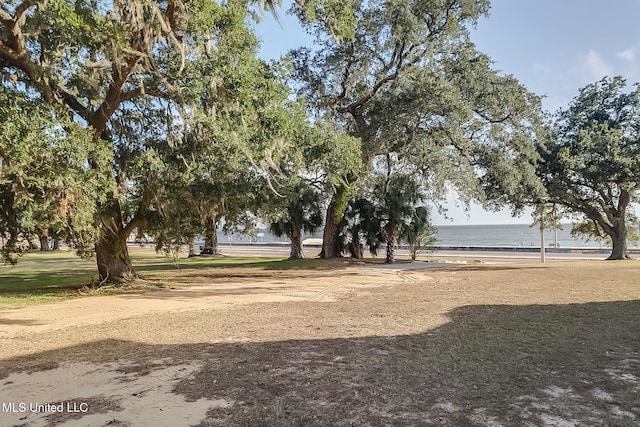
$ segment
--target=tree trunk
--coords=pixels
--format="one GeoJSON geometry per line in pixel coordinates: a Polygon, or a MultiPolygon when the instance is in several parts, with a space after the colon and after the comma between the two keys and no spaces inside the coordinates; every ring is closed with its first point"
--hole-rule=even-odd
{"type": "Polygon", "coordinates": [[[384,232],[386,243],[386,263],[391,264],[395,262],[395,247],[397,239],[397,232],[396,227],[390,222],[385,225],[383,230],[384,232]]]}
{"type": "Polygon", "coordinates": [[[137,277],[134,271],[127,247],[127,239],[137,226],[138,222],[134,217],[125,227],[123,222],[121,205],[117,199],[110,194],[109,201],[102,206],[102,224],[98,240],[94,245],[99,276],[100,281],[121,284],[131,281],[137,277]]]}
{"type": "Polygon", "coordinates": [[[303,259],[304,257],[302,242],[302,232],[301,227],[293,227],[293,229],[290,238],[291,242],[291,246],[290,255],[289,259],[303,259]]]}
{"type": "Polygon", "coordinates": [[[627,232],[626,225],[624,219],[618,219],[612,228],[610,235],[612,242],[612,250],[610,255],[606,260],[619,260],[630,259],[627,248],[627,232]]]}
{"type": "Polygon", "coordinates": [[[54,238],[53,242],[53,246],[52,250],[55,251],[59,251],[60,249],[60,243],[61,243],[60,239],[56,238],[54,238]]]}
{"type": "Polygon", "coordinates": [[[342,256],[342,250],[339,246],[338,234],[339,234],[337,217],[339,214],[337,207],[336,196],[334,196],[327,209],[323,237],[323,246],[320,254],[320,258],[325,259],[337,258],[342,256]]]}
{"type": "Polygon", "coordinates": [[[629,192],[625,190],[622,190],[618,201],[617,211],[612,226],[607,231],[612,240],[612,251],[607,260],[617,260],[630,259],[627,248],[627,229],[625,221],[626,217],[626,210],[631,200],[631,196],[629,192]]]}
{"type": "Polygon", "coordinates": [[[342,257],[343,249],[340,244],[339,234],[339,230],[338,226],[342,219],[350,194],[352,185],[342,185],[337,188],[336,192],[333,196],[327,209],[323,237],[323,245],[320,257],[324,259],[328,259],[342,257]]]}
{"type": "Polygon", "coordinates": [[[416,261],[417,255],[420,248],[421,247],[419,243],[412,243],[414,244],[409,244],[409,249],[412,261],[416,261]]]}
{"type": "Polygon", "coordinates": [[[123,231],[114,234],[103,231],[102,235],[97,243],[95,244],[96,258],[100,281],[122,284],[137,277],[133,269],[126,242],[128,235],[123,231]]]}
{"type": "Polygon", "coordinates": [[[218,222],[213,219],[208,219],[205,226],[205,246],[201,254],[214,255],[220,255],[218,244],[218,234],[217,236],[218,228],[218,222]]]}
{"type": "Polygon", "coordinates": [[[40,251],[47,252],[51,250],[49,244],[49,238],[46,236],[41,235],[39,236],[40,246],[40,251]]]}
{"type": "Polygon", "coordinates": [[[349,247],[352,258],[358,259],[362,259],[363,257],[363,249],[362,244],[361,244],[359,235],[357,233],[352,236],[352,240],[349,247]]]}

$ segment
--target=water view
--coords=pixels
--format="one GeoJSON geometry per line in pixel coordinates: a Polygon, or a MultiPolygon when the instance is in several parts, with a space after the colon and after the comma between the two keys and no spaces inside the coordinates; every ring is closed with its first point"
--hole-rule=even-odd
{"type": "MultiPolygon", "coordinates": [[[[508,224],[504,225],[437,225],[438,233],[437,245],[450,246],[494,246],[539,247],[540,243],[540,232],[538,228],[525,224],[508,224]]],[[[545,232],[545,246],[572,247],[602,247],[610,245],[608,240],[580,239],[582,238],[570,236],[571,224],[564,224],[561,230],[545,232]]],[[[285,237],[279,238],[266,231],[262,230],[256,237],[250,237],[239,234],[226,235],[220,232],[218,237],[220,244],[249,243],[268,243],[279,242],[286,243],[290,241],[285,237]]],[[[306,234],[304,239],[316,238],[322,239],[322,231],[311,234],[306,234]]]]}

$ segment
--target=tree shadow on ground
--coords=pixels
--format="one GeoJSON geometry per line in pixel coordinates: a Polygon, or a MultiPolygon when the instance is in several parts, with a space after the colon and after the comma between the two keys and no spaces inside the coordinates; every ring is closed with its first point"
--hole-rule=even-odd
{"type": "Polygon", "coordinates": [[[5,317],[0,317],[0,326],[3,325],[21,325],[25,326],[38,325],[42,324],[39,322],[34,320],[24,319],[13,319],[5,317]]]}
{"type": "MultiPolygon", "coordinates": [[[[128,362],[129,371],[143,375],[166,366],[197,363],[199,368],[187,377],[176,379],[172,391],[192,403],[201,399],[226,399],[232,406],[212,408],[198,426],[264,426],[299,425],[344,426],[361,425],[384,426],[537,426],[541,425],[634,426],[640,422],[640,301],[524,306],[490,305],[460,307],[448,313],[450,321],[438,328],[414,335],[221,344],[148,345],[129,341],[105,340],[6,361],[0,369],[0,378],[19,370],[37,371],[42,363],[86,361],[96,363],[128,362]]],[[[118,420],[118,411],[113,411],[113,419],[118,420]]]]}

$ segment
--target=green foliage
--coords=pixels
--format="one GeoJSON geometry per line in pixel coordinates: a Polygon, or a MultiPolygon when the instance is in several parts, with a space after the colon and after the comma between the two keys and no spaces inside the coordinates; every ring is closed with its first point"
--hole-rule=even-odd
{"type": "Polygon", "coordinates": [[[410,167],[395,159],[391,155],[387,155],[385,159],[377,164],[377,169],[386,169],[386,173],[374,172],[371,177],[371,184],[370,197],[376,209],[376,216],[380,221],[381,226],[380,237],[385,244],[387,249],[386,262],[393,263],[395,246],[404,229],[415,217],[417,205],[423,202],[425,193],[422,187],[421,183],[411,171],[410,167]]]}
{"type": "Polygon", "coordinates": [[[383,228],[386,223],[393,224],[393,228],[398,228],[403,223],[414,216],[416,205],[424,201],[424,192],[421,187],[420,183],[410,171],[401,165],[394,165],[389,164],[394,161],[387,158],[386,163],[387,170],[386,173],[374,173],[371,177],[371,183],[370,198],[372,202],[377,208],[377,216],[383,221],[383,228]]]}
{"type": "Polygon", "coordinates": [[[340,233],[341,247],[348,247],[349,251],[354,258],[362,258],[362,247],[366,246],[371,254],[376,256],[383,241],[381,238],[381,219],[377,217],[376,206],[367,198],[357,198],[349,200],[339,225],[340,233]]]}
{"type": "Polygon", "coordinates": [[[110,177],[96,169],[92,169],[88,164],[104,165],[110,162],[109,150],[102,144],[95,145],[90,132],[69,120],[66,115],[44,104],[25,98],[22,94],[0,86],[0,190],[2,205],[0,211],[0,234],[8,236],[2,252],[5,261],[15,261],[11,254],[20,252],[20,240],[36,234],[54,235],[63,239],[72,245],[82,247],[85,240],[95,239],[97,235],[95,224],[96,204],[105,200],[103,189],[110,177]]]}
{"type": "MultiPolygon", "coordinates": [[[[5,1],[0,8],[0,69],[2,88],[56,113],[34,131],[58,141],[39,148],[46,155],[70,159],[65,166],[76,174],[61,186],[82,188],[73,195],[74,213],[65,223],[51,214],[45,192],[67,200],[69,195],[48,187],[47,178],[29,171],[11,178],[18,182],[41,179],[30,187],[40,188],[39,199],[20,208],[21,233],[59,235],[63,229],[78,247],[89,250],[97,244],[98,264],[102,278],[133,273],[124,243],[132,232],[154,236],[161,250],[179,247],[224,218],[226,227],[248,228],[254,216],[300,203],[320,205],[324,198],[307,195],[307,188],[333,197],[331,215],[341,216],[359,179],[374,170],[379,159],[391,157],[414,175],[395,172],[368,186],[376,198],[377,215],[388,238],[399,236],[397,225],[408,221],[419,202],[443,199],[451,186],[459,190],[466,200],[474,197],[498,206],[509,203],[519,210],[527,197],[537,191],[531,166],[537,160],[529,145],[536,130],[536,99],[509,76],[498,76],[487,57],[478,53],[469,41],[467,28],[488,11],[487,0],[458,0],[447,2],[300,0],[292,8],[317,37],[320,48],[315,56],[301,51],[293,53],[294,75],[286,76],[286,64],[269,65],[257,58],[258,41],[248,25],[254,3],[271,12],[282,3],[278,0],[246,1],[183,0],[114,2],[52,0],[46,3],[5,1]],[[284,82],[289,76],[304,82],[301,92],[307,105],[295,100],[284,82]],[[262,195],[271,191],[286,196],[284,201],[262,195]],[[69,144],[64,154],[56,152],[62,141],[69,144]]],[[[23,191],[11,190],[3,204],[17,206],[11,198],[23,191]]],[[[287,218],[298,225],[300,217],[292,210],[287,218]]],[[[17,229],[13,219],[6,219],[4,227],[17,229]]]]}
{"type": "Polygon", "coordinates": [[[77,216],[100,231],[98,236],[80,233],[86,249],[99,241],[105,249],[98,252],[98,264],[101,276],[116,280],[118,275],[130,275],[130,260],[121,243],[135,230],[153,232],[161,246],[175,246],[196,234],[204,219],[225,214],[231,222],[251,201],[252,186],[243,190],[246,197],[238,197],[236,182],[254,182],[257,176],[272,174],[281,157],[289,154],[293,119],[287,106],[289,91],[272,69],[256,57],[258,41],[247,25],[250,2],[238,1],[191,0],[112,2],[52,0],[48,2],[3,3],[0,9],[0,70],[3,86],[63,110],[80,128],[84,127],[94,147],[107,147],[112,161],[100,162],[89,156],[85,157],[88,172],[112,178],[103,183],[101,198],[93,198],[94,216],[77,216]]]}
{"type": "Polygon", "coordinates": [[[422,247],[434,243],[435,228],[429,223],[429,211],[424,205],[428,192],[426,188],[427,182],[423,180],[421,174],[417,173],[410,163],[391,155],[377,158],[374,170],[361,184],[358,192],[361,197],[350,201],[341,224],[343,244],[349,242],[349,249],[354,257],[361,257],[361,243],[365,244],[373,255],[376,255],[381,245],[387,245],[387,262],[393,262],[393,248],[400,239],[407,242],[412,249],[412,257],[422,247]]]}
{"type": "Polygon", "coordinates": [[[578,216],[578,223],[573,231],[597,237],[610,237],[614,246],[612,258],[626,257],[627,224],[633,217],[628,205],[637,200],[640,182],[640,87],[626,92],[626,82],[620,76],[601,80],[582,89],[566,110],[560,111],[556,118],[555,126],[548,142],[539,146],[545,162],[540,165],[538,172],[547,189],[549,202],[563,206],[571,213],[578,216]]]}
{"type": "MultiPolygon", "coordinates": [[[[273,190],[281,191],[279,182],[287,180],[282,175],[303,166],[311,141],[315,143],[316,139],[311,135],[304,113],[298,104],[289,100],[290,92],[274,69],[255,57],[256,45],[249,43],[237,45],[238,39],[228,40],[228,48],[209,53],[198,60],[189,63],[185,72],[193,75],[194,84],[189,88],[188,95],[190,122],[179,142],[170,146],[170,141],[161,141],[159,147],[163,163],[162,187],[158,193],[158,213],[143,230],[155,238],[159,249],[189,243],[196,236],[213,232],[210,228],[224,218],[224,231],[240,230],[246,234],[254,228],[255,215],[264,210],[271,198],[265,195],[273,190]]],[[[242,30],[242,37],[254,37],[242,30]]]]}
{"type": "Polygon", "coordinates": [[[297,1],[298,9],[293,10],[298,12],[298,16],[305,20],[310,24],[318,26],[322,28],[336,39],[352,39],[355,35],[355,29],[357,22],[355,14],[360,2],[357,0],[312,0],[308,1],[297,1]]]}
{"type": "Polygon", "coordinates": [[[322,224],[322,209],[320,196],[317,190],[310,186],[303,180],[298,180],[297,183],[291,186],[282,201],[282,210],[279,218],[270,224],[270,231],[275,235],[279,237],[286,236],[291,238],[296,231],[302,230],[306,232],[315,232],[322,224]]]}
{"type": "Polygon", "coordinates": [[[303,167],[309,172],[314,174],[318,180],[332,187],[348,186],[353,176],[358,174],[362,169],[360,140],[344,134],[323,122],[308,127],[303,131],[307,134],[304,138],[305,143],[297,147],[301,151],[303,167]]]}
{"type": "MultiPolygon", "coordinates": [[[[302,23],[310,27],[332,35],[335,39],[352,38],[354,35],[354,29],[357,23],[354,13],[359,6],[360,0],[295,0],[289,12],[293,13],[300,19],[302,23]]],[[[276,19],[278,17],[277,8],[282,5],[282,0],[258,0],[257,3],[261,10],[269,10],[276,19]]]]}
{"type": "MultiPolygon", "coordinates": [[[[570,235],[577,238],[583,238],[587,241],[593,240],[603,243],[611,241],[611,237],[602,230],[598,223],[590,219],[580,215],[574,215],[570,235]]],[[[638,227],[640,221],[634,213],[628,212],[626,217],[625,224],[627,225],[626,232],[626,241],[636,245],[637,246],[640,242],[640,230],[638,227]]]]}

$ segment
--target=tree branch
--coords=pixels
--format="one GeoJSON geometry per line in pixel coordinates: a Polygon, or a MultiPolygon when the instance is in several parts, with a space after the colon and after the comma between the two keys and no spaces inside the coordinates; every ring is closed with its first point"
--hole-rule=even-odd
{"type": "Polygon", "coordinates": [[[353,66],[353,60],[349,59],[345,68],[341,82],[341,92],[338,96],[338,99],[342,99],[346,96],[347,92],[347,88],[348,80],[350,76],[350,71],[352,64],[353,66]]]}
{"type": "Polygon", "coordinates": [[[163,91],[158,88],[146,88],[140,85],[140,87],[130,90],[122,92],[120,97],[121,101],[129,101],[133,99],[145,96],[150,96],[163,99],[170,99],[171,97],[168,93],[163,91]]]}
{"type": "Polygon", "coordinates": [[[475,109],[474,112],[481,118],[489,123],[494,124],[504,123],[512,117],[512,113],[508,113],[505,117],[497,119],[489,117],[489,116],[478,109],[475,109]]]}
{"type": "Polygon", "coordinates": [[[9,26],[6,24],[13,22],[13,19],[11,15],[5,10],[3,6],[0,5],[0,20],[5,26],[9,26]]]}
{"type": "Polygon", "coordinates": [[[13,17],[9,16],[7,11],[3,8],[0,9],[0,15],[7,28],[7,41],[0,40],[0,59],[4,60],[3,65],[17,68],[26,74],[31,85],[39,91],[46,102],[56,101],[61,104],[66,105],[83,118],[87,120],[88,114],[87,109],[71,94],[61,87],[57,87],[48,79],[44,69],[32,61],[27,51],[23,33],[20,25],[24,24],[27,10],[32,7],[41,4],[42,2],[31,0],[27,0],[16,7],[13,17]]]}
{"type": "Polygon", "coordinates": [[[104,130],[111,115],[116,111],[122,101],[122,89],[128,78],[140,59],[138,55],[133,55],[121,69],[115,68],[114,72],[113,81],[109,87],[104,100],[97,110],[90,114],[89,121],[94,129],[94,135],[99,136],[104,130]]]}
{"type": "Polygon", "coordinates": [[[403,63],[407,52],[405,52],[406,43],[400,43],[396,45],[390,62],[378,73],[383,76],[376,82],[369,92],[369,93],[345,107],[338,108],[337,111],[343,113],[348,112],[354,117],[360,111],[373,99],[384,85],[397,79],[403,67],[403,63]],[[395,68],[395,71],[391,74],[388,73],[395,68]]]}
{"type": "Polygon", "coordinates": [[[175,9],[175,1],[169,1],[167,8],[167,21],[157,6],[154,7],[156,16],[160,24],[161,29],[165,35],[174,46],[180,53],[181,57],[181,65],[178,74],[179,74],[184,70],[186,59],[185,47],[180,38],[174,31],[175,22],[173,14],[175,9]]]}
{"type": "Polygon", "coordinates": [[[25,1],[16,7],[14,14],[14,19],[16,23],[21,24],[23,19],[25,19],[26,15],[26,11],[32,7],[37,5],[46,3],[46,1],[29,0],[25,0],[25,1]]]}

